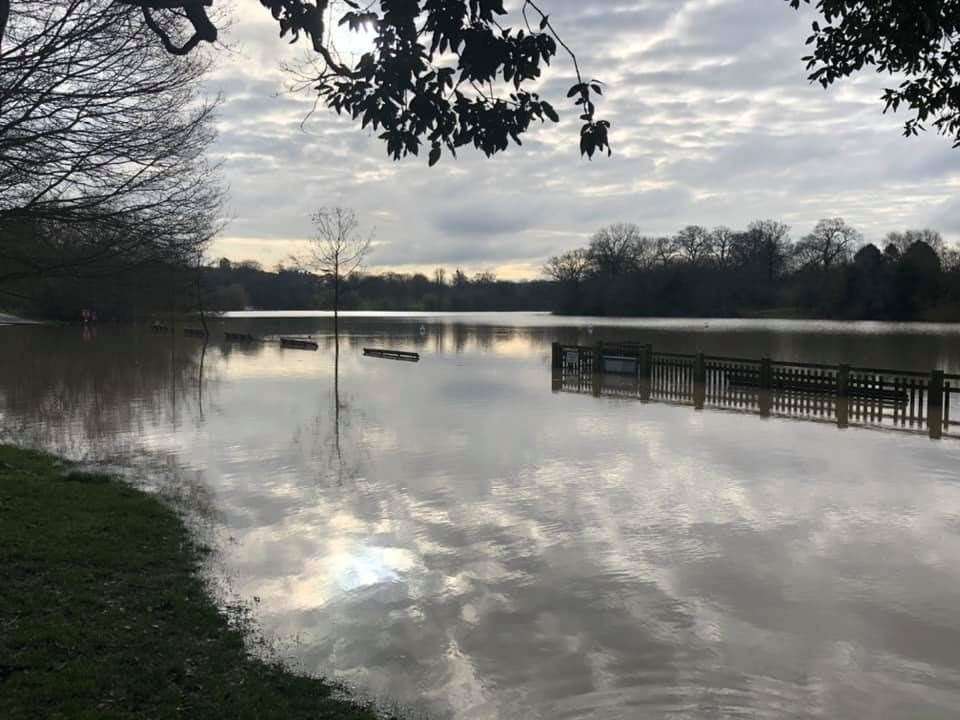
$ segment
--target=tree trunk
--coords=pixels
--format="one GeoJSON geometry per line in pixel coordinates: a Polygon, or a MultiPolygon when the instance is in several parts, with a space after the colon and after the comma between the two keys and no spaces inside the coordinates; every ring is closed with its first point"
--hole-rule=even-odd
{"type": "Polygon", "coordinates": [[[335,337],[338,341],[339,335],[338,321],[339,303],[339,285],[340,281],[338,269],[335,269],[334,276],[334,331],[335,337]]]}
{"type": "MultiPolygon", "coordinates": [[[[209,337],[209,330],[206,318],[203,297],[202,272],[202,265],[198,259],[196,270],[195,282],[196,282],[197,303],[201,322],[206,339],[209,337]]],[[[204,350],[207,345],[205,340],[204,350]]]]}
{"type": "Polygon", "coordinates": [[[335,334],[335,352],[334,375],[334,406],[335,414],[334,419],[335,447],[338,463],[338,476],[341,469],[339,466],[342,462],[342,456],[340,442],[340,412],[339,389],[339,338],[335,334]]]}
{"type": "Polygon", "coordinates": [[[203,418],[203,387],[205,355],[209,341],[209,337],[205,335],[200,358],[198,378],[198,408],[201,419],[203,418]]]}

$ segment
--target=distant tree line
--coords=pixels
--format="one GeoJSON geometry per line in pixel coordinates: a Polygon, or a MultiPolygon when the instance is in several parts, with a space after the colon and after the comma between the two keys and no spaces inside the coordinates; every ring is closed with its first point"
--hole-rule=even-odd
{"type": "MultiPolygon", "coordinates": [[[[199,292],[196,286],[197,270],[184,266],[153,265],[123,274],[107,283],[95,278],[79,277],[46,278],[33,284],[33,293],[4,301],[5,307],[26,316],[75,321],[83,309],[92,309],[100,320],[132,320],[171,313],[195,312],[200,306],[209,311],[257,310],[333,310],[336,290],[334,280],[296,267],[277,266],[272,270],[265,270],[260,263],[251,260],[235,261],[224,259],[199,269],[199,292]]],[[[458,268],[451,273],[439,268],[430,278],[421,273],[386,272],[379,274],[353,273],[340,279],[340,310],[482,311],[549,310],[558,302],[559,284],[548,280],[518,281],[499,280],[490,271],[469,276],[458,268]]]]}
{"type": "Polygon", "coordinates": [[[795,316],[852,319],[960,319],[960,252],[945,245],[940,233],[927,229],[888,233],[881,247],[865,242],[861,233],[840,218],[821,219],[810,233],[793,242],[788,225],[774,220],[752,221],[744,231],[691,225],[670,236],[645,236],[635,224],[622,223],[604,227],[593,235],[588,245],[550,258],[543,271],[559,285],[554,311],[567,314],[652,316],[795,316]]]}
{"type": "MultiPolygon", "coordinates": [[[[960,320],[960,252],[945,245],[939,233],[928,229],[889,233],[878,248],[840,218],[820,220],[811,232],[794,242],[785,223],[769,220],[755,221],[742,231],[688,225],[673,236],[646,236],[634,224],[612,224],[595,233],[588,245],[551,258],[543,269],[549,280],[503,281],[488,271],[469,276],[461,269],[437,268],[432,274],[387,272],[376,274],[355,272],[340,278],[340,307],[344,310],[488,311],[549,310],[563,314],[623,316],[827,317],[841,319],[960,320]]],[[[167,311],[267,309],[332,309],[337,290],[331,276],[281,264],[267,271],[256,260],[234,261],[224,258],[213,264],[191,267],[167,263],[129,271],[107,284],[87,277],[45,278],[33,298],[19,307],[26,314],[76,320],[81,308],[93,308],[102,319],[130,319],[167,311]]]]}
{"type": "MultiPolygon", "coordinates": [[[[500,280],[491,272],[481,272],[470,277],[459,268],[448,274],[445,268],[437,268],[432,275],[389,272],[377,274],[353,273],[341,280],[340,307],[345,310],[499,311],[518,310],[550,310],[557,300],[559,285],[553,281],[537,280],[516,282],[500,280]]],[[[254,261],[233,262],[222,258],[215,266],[204,270],[204,280],[208,307],[221,310],[235,310],[247,308],[270,310],[303,309],[332,309],[335,289],[332,278],[320,276],[298,269],[278,265],[271,273],[254,261]]]]}
{"type": "MultiPolygon", "coordinates": [[[[785,223],[769,220],[756,221],[741,231],[688,225],[673,236],[647,236],[632,224],[614,224],[597,231],[586,246],[550,258],[543,270],[549,280],[503,281],[488,271],[469,276],[461,269],[438,268],[432,273],[352,273],[340,278],[340,308],[346,310],[488,311],[535,310],[571,314],[619,316],[730,317],[821,317],[843,319],[960,320],[960,252],[946,245],[939,233],[926,229],[889,233],[878,247],[840,218],[820,220],[811,232],[794,242],[785,223]]],[[[7,306],[33,316],[76,319],[83,307],[93,309],[101,319],[131,319],[172,311],[261,309],[265,310],[332,309],[337,290],[332,276],[280,264],[267,271],[256,260],[236,261],[224,258],[210,265],[155,263],[138,269],[130,268],[107,283],[94,276],[48,277],[34,283],[30,299],[7,306]]]]}

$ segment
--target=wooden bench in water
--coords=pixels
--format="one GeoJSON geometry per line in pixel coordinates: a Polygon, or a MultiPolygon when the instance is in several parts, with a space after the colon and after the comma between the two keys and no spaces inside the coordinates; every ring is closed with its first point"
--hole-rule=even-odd
{"type": "MultiPolygon", "coordinates": [[[[782,392],[838,395],[838,385],[833,380],[814,376],[793,378],[772,377],[769,390],[782,392]]],[[[893,405],[903,405],[909,401],[909,394],[905,391],[891,388],[865,387],[849,386],[846,396],[852,399],[865,399],[893,405]]],[[[728,373],[726,377],[730,386],[738,388],[761,389],[760,373],[728,373]]]]}
{"type": "Polygon", "coordinates": [[[294,349],[311,350],[315,351],[318,350],[318,343],[313,341],[294,338],[289,338],[281,337],[280,340],[281,347],[294,349]]]}
{"type": "Polygon", "coordinates": [[[225,332],[224,335],[226,341],[231,342],[258,342],[257,338],[248,333],[241,333],[225,332]]]}
{"type": "Polygon", "coordinates": [[[419,362],[419,353],[387,349],[364,348],[363,352],[365,356],[377,357],[381,358],[412,362],[419,362]]]}

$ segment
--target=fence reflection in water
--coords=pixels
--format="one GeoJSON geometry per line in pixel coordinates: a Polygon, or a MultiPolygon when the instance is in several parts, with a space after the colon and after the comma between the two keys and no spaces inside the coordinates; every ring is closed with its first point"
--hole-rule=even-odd
{"type": "Polygon", "coordinates": [[[960,394],[960,377],[937,370],[926,372],[780,361],[694,354],[654,352],[652,346],[629,343],[598,343],[592,346],[552,344],[552,382],[554,391],[577,392],[687,405],[700,409],[708,407],[754,414],[836,423],[838,427],[858,426],[927,433],[933,438],[960,437],[960,428],[951,419],[951,404],[960,394]]]}

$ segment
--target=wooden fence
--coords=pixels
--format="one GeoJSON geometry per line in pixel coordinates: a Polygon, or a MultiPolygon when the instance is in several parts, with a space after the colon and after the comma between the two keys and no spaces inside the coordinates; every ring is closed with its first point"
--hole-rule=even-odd
{"type": "Polygon", "coordinates": [[[700,410],[707,406],[753,413],[836,422],[837,426],[860,425],[928,432],[931,438],[960,437],[958,424],[951,421],[951,401],[960,402],[960,376],[937,370],[926,372],[756,359],[677,353],[654,352],[652,346],[632,343],[598,343],[590,347],[555,343],[551,351],[554,389],[693,405],[700,410]]]}

